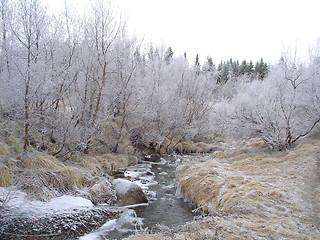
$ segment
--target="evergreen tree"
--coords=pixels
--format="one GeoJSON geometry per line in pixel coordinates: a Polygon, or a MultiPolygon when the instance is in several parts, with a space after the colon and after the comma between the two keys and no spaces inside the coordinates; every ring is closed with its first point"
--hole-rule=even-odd
{"type": "Polygon", "coordinates": [[[207,60],[203,66],[203,71],[206,72],[213,72],[215,70],[215,66],[211,57],[209,56],[208,55],[207,60]]]}
{"type": "Polygon", "coordinates": [[[148,55],[148,59],[152,61],[153,59],[154,61],[154,52],[152,44],[149,49],[149,51],[147,55],[148,55]]]}
{"type": "Polygon", "coordinates": [[[233,77],[237,77],[239,76],[240,68],[239,61],[232,61],[232,59],[230,59],[230,62],[232,74],[233,77]]]}
{"type": "Polygon", "coordinates": [[[183,55],[186,60],[187,60],[187,53],[185,51],[183,55]]]}
{"type": "Polygon", "coordinates": [[[255,73],[258,78],[262,80],[266,77],[269,71],[269,67],[268,64],[263,61],[263,58],[261,58],[259,62],[256,63],[255,68],[255,73]]]}
{"type": "Polygon", "coordinates": [[[241,75],[245,75],[247,70],[248,69],[246,60],[243,60],[240,66],[239,70],[239,74],[241,75]]]}
{"type": "Polygon", "coordinates": [[[170,47],[166,50],[164,58],[167,65],[169,65],[171,61],[174,54],[174,53],[171,47],[170,47]]]}
{"type": "Polygon", "coordinates": [[[200,73],[200,69],[201,67],[199,59],[199,55],[197,53],[195,61],[194,68],[196,72],[196,74],[199,74],[200,73]]]}
{"type": "Polygon", "coordinates": [[[217,83],[222,84],[226,83],[229,80],[230,76],[230,68],[229,61],[225,62],[222,62],[222,60],[218,67],[218,72],[217,83]]]}
{"type": "Polygon", "coordinates": [[[214,64],[212,59],[209,55],[207,58],[207,60],[208,64],[210,68],[210,69],[214,69],[214,64]]]}
{"type": "Polygon", "coordinates": [[[160,60],[161,58],[160,53],[158,48],[156,48],[154,52],[154,59],[160,60]]]}
{"type": "Polygon", "coordinates": [[[137,62],[141,62],[142,58],[141,59],[141,54],[139,48],[136,48],[135,52],[134,53],[134,58],[137,62]]]}
{"type": "Polygon", "coordinates": [[[254,71],[254,66],[252,61],[251,60],[247,66],[246,73],[246,74],[251,77],[253,77],[254,71]]]}

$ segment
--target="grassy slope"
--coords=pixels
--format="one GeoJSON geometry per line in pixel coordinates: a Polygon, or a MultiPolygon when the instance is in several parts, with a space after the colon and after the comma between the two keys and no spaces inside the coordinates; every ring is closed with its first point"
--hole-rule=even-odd
{"type": "MultiPolygon", "coordinates": [[[[63,162],[52,156],[46,153],[37,151],[32,149],[26,154],[21,154],[22,150],[20,141],[16,140],[11,142],[6,138],[0,138],[0,187],[4,187],[15,186],[27,192],[32,197],[42,200],[48,200],[54,197],[64,194],[71,194],[83,196],[95,202],[112,203],[115,197],[110,183],[108,174],[112,173],[113,170],[137,163],[138,159],[134,156],[122,154],[107,154],[96,156],[92,156],[84,154],[73,156],[70,160],[63,162]]],[[[0,195],[0,200],[5,197],[0,195]]]]}
{"type": "Polygon", "coordinates": [[[209,156],[201,156],[191,158],[177,169],[177,180],[184,194],[197,205],[210,213],[208,217],[161,234],[136,236],[128,239],[239,239],[319,239],[320,233],[320,161],[319,157],[320,145],[320,137],[313,137],[306,140],[288,152],[269,152],[262,148],[259,144],[251,143],[237,150],[228,152],[216,152],[209,156]]]}

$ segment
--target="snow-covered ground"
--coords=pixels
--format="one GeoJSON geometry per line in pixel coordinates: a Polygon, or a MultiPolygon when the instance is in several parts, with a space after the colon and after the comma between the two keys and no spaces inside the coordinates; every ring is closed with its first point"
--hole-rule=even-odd
{"type": "Polygon", "coordinates": [[[14,188],[8,188],[0,187],[0,198],[1,204],[4,209],[9,210],[13,213],[25,213],[37,215],[63,212],[68,210],[72,210],[82,208],[88,208],[93,207],[93,203],[89,200],[85,198],[66,195],[54,198],[47,202],[32,200],[28,198],[27,193],[18,190],[14,188]]]}
{"type": "Polygon", "coordinates": [[[79,240],[90,240],[111,239],[119,239],[129,235],[133,232],[138,231],[142,229],[143,219],[136,216],[135,212],[134,210],[123,207],[122,209],[123,211],[120,216],[119,218],[107,221],[107,222],[94,232],[85,235],[79,238],[79,240]]]}
{"type": "Polygon", "coordinates": [[[66,195],[54,198],[47,202],[45,202],[29,199],[26,193],[13,188],[0,188],[0,239],[19,239],[23,236],[23,239],[65,239],[69,238],[73,239],[98,228],[105,223],[119,217],[123,210],[105,206],[94,206],[91,201],[80,197],[66,195]]]}

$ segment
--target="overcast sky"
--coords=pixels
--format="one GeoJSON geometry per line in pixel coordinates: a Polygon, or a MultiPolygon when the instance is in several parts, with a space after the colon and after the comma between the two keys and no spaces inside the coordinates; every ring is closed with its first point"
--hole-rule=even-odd
{"type": "Polygon", "coordinates": [[[320,37],[320,0],[192,0],[112,0],[113,6],[121,11],[123,16],[127,19],[129,30],[140,37],[144,37],[145,43],[152,41],[156,45],[162,43],[173,48],[176,55],[182,54],[186,51],[189,59],[194,60],[197,53],[203,61],[209,54],[216,63],[231,58],[241,60],[245,59],[256,61],[262,57],[267,61],[271,63],[277,62],[283,50],[297,45],[301,51],[301,55],[305,56],[309,45],[314,44],[320,37]]]}

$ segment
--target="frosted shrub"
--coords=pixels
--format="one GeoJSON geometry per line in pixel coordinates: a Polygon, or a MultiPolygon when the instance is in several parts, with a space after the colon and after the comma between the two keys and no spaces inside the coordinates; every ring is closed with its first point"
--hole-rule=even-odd
{"type": "Polygon", "coordinates": [[[222,113],[223,118],[227,120],[226,129],[232,134],[237,133],[243,137],[254,136],[258,136],[262,138],[271,149],[282,150],[291,147],[296,141],[312,132],[320,121],[319,106],[320,88],[318,68],[314,65],[306,66],[291,64],[290,66],[284,63],[275,67],[264,81],[257,80],[250,82],[242,82],[238,84],[238,91],[230,101],[226,101],[217,106],[218,112],[222,113]]]}

